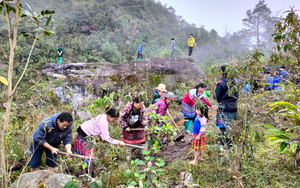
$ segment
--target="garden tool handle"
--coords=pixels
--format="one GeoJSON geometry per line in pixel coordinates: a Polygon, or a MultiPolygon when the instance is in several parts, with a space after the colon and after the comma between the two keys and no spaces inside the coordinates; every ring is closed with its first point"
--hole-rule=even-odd
{"type": "MultiPolygon", "coordinates": [[[[90,158],[85,156],[74,154],[70,154],[71,157],[75,157],[84,159],[88,159],[90,158]]],[[[58,154],[67,155],[67,153],[66,152],[58,151],[58,154]]]]}
{"type": "Polygon", "coordinates": [[[136,147],[136,148],[145,149],[144,147],[131,144],[124,143],[125,146],[136,147]]]}
{"type": "Polygon", "coordinates": [[[130,131],[141,130],[145,130],[145,128],[130,128],[130,131]]]}
{"type": "Polygon", "coordinates": [[[167,113],[171,119],[173,123],[176,127],[182,136],[182,133],[177,125],[170,114],[168,110],[167,109],[167,113]]]}

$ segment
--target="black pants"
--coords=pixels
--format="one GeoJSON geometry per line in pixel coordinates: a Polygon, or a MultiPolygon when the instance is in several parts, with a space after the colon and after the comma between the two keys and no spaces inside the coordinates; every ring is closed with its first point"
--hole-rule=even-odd
{"type": "Polygon", "coordinates": [[[143,56],[142,52],[138,52],[138,56],[137,59],[141,58],[139,57],[143,58],[143,56]]]}
{"type": "Polygon", "coordinates": [[[191,56],[192,55],[193,47],[189,47],[189,56],[191,56]]]}

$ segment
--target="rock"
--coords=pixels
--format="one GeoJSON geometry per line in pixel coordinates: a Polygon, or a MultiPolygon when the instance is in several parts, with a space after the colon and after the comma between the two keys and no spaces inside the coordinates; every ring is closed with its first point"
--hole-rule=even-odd
{"type": "MultiPolygon", "coordinates": [[[[46,170],[41,170],[39,171],[26,173],[21,176],[18,187],[27,188],[38,187],[57,188],[63,188],[64,186],[67,182],[72,180],[72,176],[65,174],[59,174],[50,172],[46,170]]],[[[16,180],[11,186],[11,188],[13,188],[17,187],[17,184],[18,180],[16,180]]]]}
{"type": "Polygon", "coordinates": [[[109,84],[108,88],[116,90],[121,87],[127,84],[133,86],[143,86],[144,82],[148,78],[151,85],[154,89],[159,83],[165,83],[167,86],[167,90],[171,91],[175,89],[178,83],[184,83],[192,80],[197,83],[201,82],[206,77],[204,73],[194,61],[193,59],[189,59],[185,57],[174,57],[170,58],[153,58],[146,60],[133,61],[120,64],[114,64],[107,62],[85,63],[55,64],[51,64],[49,63],[42,66],[42,72],[53,77],[61,78],[66,77],[64,85],[59,88],[56,88],[55,92],[57,97],[61,99],[62,101],[71,102],[76,106],[80,105],[82,97],[91,97],[95,93],[97,97],[109,90],[102,90],[99,93],[102,84],[109,84]]]}

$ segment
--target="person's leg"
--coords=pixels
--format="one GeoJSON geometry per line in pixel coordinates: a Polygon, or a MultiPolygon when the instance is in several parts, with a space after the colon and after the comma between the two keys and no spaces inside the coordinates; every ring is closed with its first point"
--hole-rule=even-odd
{"type": "Polygon", "coordinates": [[[131,154],[132,148],[130,146],[126,146],[126,160],[129,161],[131,160],[131,154]]]}
{"type": "Polygon", "coordinates": [[[52,154],[50,150],[48,149],[45,150],[46,156],[46,164],[48,167],[48,169],[47,170],[51,172],[54,172],[56,165],[56,163],[57,155],[52,154]]]}
{"type": "Polygon", "coordinates": [[[190,56],[192,55],[193,47],[191,47],[190,56]]]}
{"type": "Polygon", "coordinates": [[[41,157],[42,157],[44,151],[40,149],[38,149],[36,144],[35,143],[31,143],[31,145],[29,151],[31,156],[30,161],[30,168],[31,172],[38,171],[39,169],[39,167],[42,163],[41,157]]]}
{"type": "Polygon", "coordinates": [[[143,55],[141,51],[140,56],[140,60],[142,60],[143,59],[143,55]]]}
{"type": "Polygon", "coordinates": [[[203,157],[203,152],[201,150],[199,151],[200,153],[198,160],[199,161],[200,160],[201,161],[205,161],[205,159],[203,157]]]}
{"type": "Polygon", "coordinates": [[[201,151],[195,151],[195,155],[194,160],[189,162],[189,164],[196,165],[198,164],[198,160],[201,154],[201,151]]]}
{"type": "Polygon", "coordinates": [[[62,60],[62,57],[58,57],[58,64],[61,64],[62,60]]]}
{"type": "Polygon", "coordinates": [[[137,60],[138,60],[140,56],[140,53],[138,51],[138,55],[136,59],[137,60]]]}

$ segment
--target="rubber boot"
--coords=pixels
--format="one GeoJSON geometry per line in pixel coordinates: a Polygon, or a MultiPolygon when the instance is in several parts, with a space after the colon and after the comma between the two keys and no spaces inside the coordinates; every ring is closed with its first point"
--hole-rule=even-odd
{"type": "Polygon", "coordinates": [[[140,58],[141,61],[143,58],[140,58]]]}
{"type": "Polygon", "coordinates": [[[184,121],[185,131],[188,133],[192,132],[189,130],[189,121],[184,121]]]}
{"type": "Polygon", "coordinates": [[[193,131],[192,125],[193,127],[193,121],[191,120],[189,120],[189,129],[192,133],[193,131]]]}
{"type": "Polygon", "coordinates": [[[138,58],[135,59],[138,60],[138,58]]]}

